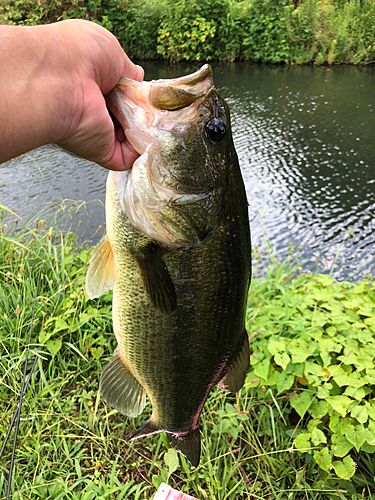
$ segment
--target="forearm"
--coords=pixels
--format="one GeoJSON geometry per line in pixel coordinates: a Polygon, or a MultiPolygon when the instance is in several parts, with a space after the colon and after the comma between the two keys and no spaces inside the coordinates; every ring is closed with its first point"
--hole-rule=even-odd
{"type": "Polygon", "coordinates": [[[23,27],[0,26],[0,163],[41,145],[59,141],[70,126],[71,114],[67,100],[67,96],[71,96],[73,102],[73,93],[79,91],[75,85],[69,69],[69,59],[66,53],[62,48],[64,41],[58,25],[23,27]]]}

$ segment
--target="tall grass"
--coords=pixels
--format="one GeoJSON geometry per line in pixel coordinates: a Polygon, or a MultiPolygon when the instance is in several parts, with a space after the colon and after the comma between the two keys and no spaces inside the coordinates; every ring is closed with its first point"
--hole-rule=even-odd
{"type": "MultiPolygon", "coordinates": [[[[290,409],[288,393],[279,394],[268,387],[259,387],[262,398],[257,395],[250,376],[238,396],[231,396],[216,388],[212,391],[201,417],[203,450],[201,464],[197,469],[190,467],[184,458],[167,450],[166,436],[158,435],[130,443],[125,438],[126,433],[138,427],[151,411],[147,406],[144,415],[136,419],[125,418],[105,405],[98,394],[98,382],[102,367],[110,357],[115,345],[111,322],[111,294],[94,303],[89,301],[84,290],[84,281],[90,250],[79,247],[73,234],[61,234],[53,228],[41,227],[12,233],[3,223],[0,227],[0,313],[1,321],[0,356],[0,437],[5,435],[19,398],[29,332],[31,328],[30,356],[36,356],[37,362],[23,405],[18,437],[12,490],[14,499],[136,499],[151,498],[161,481],[166,481],[175,487],[202,499],[355,499],[370,498],[374,490],[370,455],[363,455],[363,464],[367,463],[368,473],[363,465],[349,482],[319,468],[310,455],[298,452],[293,445],[293,436],[302,423],[290,409]],[[32,306],[34,298],[36,306],[32,321],[32,306]]],[[[261,332],[255,320],[262,303],[271,307],[273,298],[287,291],[299,271],[276,263],[265,278],[254,280],[248,312],[252,335],[261,332]]],[[[9,442],[0,463],[0,497],[6,493],[11,447],[9,442]]]]}

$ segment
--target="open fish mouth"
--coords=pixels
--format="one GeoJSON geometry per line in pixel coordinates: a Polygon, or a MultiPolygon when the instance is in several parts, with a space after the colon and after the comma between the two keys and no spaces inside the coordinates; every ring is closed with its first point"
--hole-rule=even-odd
{"type": "Polygon", "coordinates": [[[107,97],[107,101],[109,109],[121,126],[126,138],[137,153],[141,156],[151,144],[155,143],[155,136],[160,136],[160,131],[169,132],[179,124],[180,129],[197,118],[198,105],[203,101],[213,87],[213,80],[211,67],[206,64],[194,73],[179,78],[140,82],[125,78],[121,78],[116,87],[107,97]]]}
{"type": "Polygon", "coordinates": [[[211,67],[205,64],[196,72],[179,78],[140,82],[125,78],[121,79],[116,87],[107,97],[109,109],[120,124],[127,140],[139,156],[125,176],[119,174],[116,178],[123,186],[120,203],[123,210],[134,227],[144,234],[167,247],[184,247],[199,243],[200,239],[191,228],[190,216],[176,213],[176,208],[201,202],[208,197],[215,182],[206,166],[208,153],[203,134],[204,124],[210,114],[208,102],[215,91],[211,67]],[[194,163],[201,172],[189,175],[194,163]],[[196,161],[196,151],[200,156],[200,162],[196,161]]]}

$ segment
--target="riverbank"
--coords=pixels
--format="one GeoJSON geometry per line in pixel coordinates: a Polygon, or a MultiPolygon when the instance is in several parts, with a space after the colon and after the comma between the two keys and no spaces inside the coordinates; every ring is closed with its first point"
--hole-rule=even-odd
{"type": "MultiPolygon", "coordinates": [[[[275,262],[264,278],[255,280],[251,288],[246,322],[252,343],[251,368],[244,387],[236,398],[216,388],[212,392],[201,417],[203,449],[201,464],[198,469],[190,468],[184,458],[165,448],[166,438],[161,435],[130,443],[125,440],[125,434],[138,426],[149,414],[150,408],[138,419],[127,419],[104,405],[98,395],[98,382],[102,368],[116,346],[111,325],[111,295],[89,302],[84,290],[85,274],[92,250],[79,248],[73,234],[64,235],[40,222],[36,230],[21,231],[15,239],[3,224],[0,228],[0,297],[2,325],[0,366],[0,435],[5,436],[20,394],[25,351],[31,327],[30,358],[37,363],[24,401],[16,452],[16,464],[13,481],[15,499],[58,498],[149,498],[162,480],[201,499],[260,498],[323,499],[330,498],[370,498],[374,492],[375,408],[373,399],[375,376],[372,360],[375,354],[374,331],[374,283],[369,281],[354,284],[336,281],[325,275],[305,275],[298,266],[275,262]]],[[[0,496],[5,493],[11,450],[10,440],[0,466],[0,496]]]]}
{"type": "Polygon", "coordinates": [[[173,2],[166,0],[97,0],[88,2],[84,0],[68,0],[64,2],[34,2],[30,0],[8,0],[0,4],[0,23],[19,24],[30,24],[47,23],[69,18],[84,18],[100,23],[116,35],[131,58],[139,60],[162,59],[169,61],[241,61],[295,64],[369,64],[375,62],[375,42],[373,30],[375,23],[375,3],[371,0],[251,0],[247,1],[227,0],[180,0],[173,2]]]}

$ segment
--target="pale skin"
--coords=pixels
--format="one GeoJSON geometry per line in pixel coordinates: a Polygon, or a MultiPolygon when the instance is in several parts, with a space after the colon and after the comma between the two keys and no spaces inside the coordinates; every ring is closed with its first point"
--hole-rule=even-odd
{"type": "Polygon", "coordinates": [[[124,52],[116,38],[108,31],[96,24],[81,20],[70,20],[43,26],[0,26],[0,163],[45,144],[55,143],[77,155],[95,162],[109,169],[122,170],[129,168],[138,156],[124,137],[123,133],[115,128],[106,106],[105,97],[116,84],[122,76],[141,81],[144,74],[143,69],[132,62],[124,52]]]}

